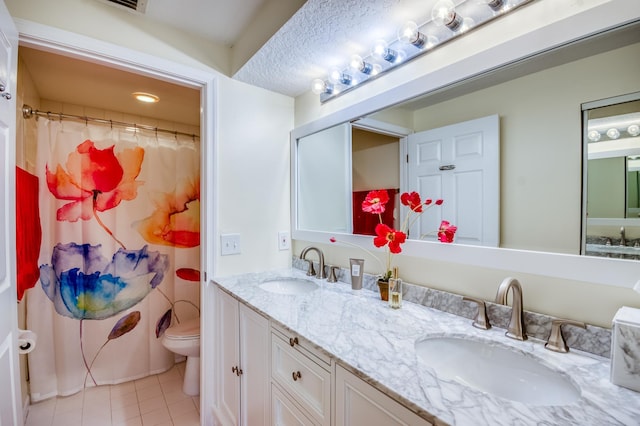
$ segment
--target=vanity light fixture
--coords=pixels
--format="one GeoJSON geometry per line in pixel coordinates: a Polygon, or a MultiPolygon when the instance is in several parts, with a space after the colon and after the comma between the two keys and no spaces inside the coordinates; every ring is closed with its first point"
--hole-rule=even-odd
{"type": "Polygon", "coordinates": [[[596,130],[592,130],[588,132],[588,139],[593,142],[598,142],[601,138],[601,133],[596,130]]]}
{"type": "MultiPolygon", "coordinates": [[[[372,80],[378,75],[385,73],[429,51],[434,48],[460,36],[467,31],[487,23],[496,18],[535,0],[454,0],[438,0],[431,10],[424,11],[424,15],[430,15],[428,22],[418,23],[409,20],[396,31],[397,38],[390,41],[381,39],[376,41],[368,56],[355,52],[345,69],[332,69],[326,79],[315,79],[312,83],[312,91],[319,96],[322,103],[372,80]]],[[[600,134],[604,135],[605,130],[600,134]]]]}
{"type": "Polygon", "coordinates": [[[329,80],[331,83],[338,84],[350,85],[352,81],[352,76],[344,72],[337,68],[333,68],[330,72],[329,76],[329,80]]]}
{"type": "Polygon", "coordinates": [[[462,24],[463,18],[456,12],[454,3],[450,0],[439,0],[434,6],[431,14],[433,22],[438,25],[447,27],[452,31],[456,31],[462,24]]]}
{"type": "Polygon", "coordinates": [[[393,63],[397,61],[399,57],[398,51],[389,48],[388,43],[384,40],[380,39],[375,42],[371,52],[374,56],[382,59],[388,62],[393,63]]]}
{"type": "Polygon", "coordinates": [[[350,67],[364,74],[371,75],[374,69],[373,64],[364,61],[360,55],[355,54],[351,56],[350,67]]]}
{"type": "Polygon", "coordinates": [[[426,36],[420,32],[416,23],[412,21],[407,21],[398,31],[398,39],[406,43],[411,44],[418,48],[423,48],[426,43],[426,36]]]}
{"type": "Polygon", "coordinates": [[[155,103],[159,102],[160,98],[157,96],[153,94],[142,92],[134,92],[132,94],[136,100],[137,100],[144,103],[155,103]]]}
{"type": "Polygon", "coordinates": [[[503,0],[483,0],[483,3],[490,7],[493,11],[498,12],[501,10],[505,3],[505,1],[503,0]]]}
{"type": "Polygon", "coordinates": [[[618,129],[616,128],[609,128],[606,133],[609,138],[612,139],[617,139],[620,137],[620,133],[618,129]]]}
{"type": "Polygon", "coordinates": [[[325,94],[329,95],[333,93],[333,86],[321,79],[314,79],[312,83],[312,91],[313,93],[318,95],[325,94]]]}

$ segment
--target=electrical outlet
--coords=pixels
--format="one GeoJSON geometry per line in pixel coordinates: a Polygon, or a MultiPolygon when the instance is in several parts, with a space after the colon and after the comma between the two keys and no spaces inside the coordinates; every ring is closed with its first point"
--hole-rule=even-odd
{"type": "Polygon", "coordinates": [[[289,250],[290,248],[290,236],[289,232],[285,231],[282,231],[278,233],[278,246],[280,251],[289,250]]]}
{"type": "Polygon", "coordinates": [[[221,255],[223,256],[227,255],[240,254],[241,250],[240,249],[240,234],[220,234],[221,244],[221,255]]]}

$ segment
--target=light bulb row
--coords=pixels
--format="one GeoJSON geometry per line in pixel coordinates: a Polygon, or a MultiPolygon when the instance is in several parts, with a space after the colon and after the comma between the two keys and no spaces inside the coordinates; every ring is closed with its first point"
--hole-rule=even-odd
{"type": "MultiPolygon", "coordinates": [[[[640,135],[640,125],[635,123],[627,126],[626,129],[621,129],[624,131],[631,137],[635,137],[640,135]]],[[[608,129],[604,133],[610,140],[616,140],[622,136],[621,130],[616,127],[612,127],[608,129]]],[[[590,142],[596,142],[600,141],[603,135],[600,131],[593,129],[588,131],[587,136],[590,142]]]]}
{"type": "Polygon", "coordinates": [[[519,4],[522,4],[533,0],[468,0],[482,3],[488,6],[492,12],[489,17],[478,23],[471,17],[464,17],[457,10],[452,0],[439,0],[431,10],[431,20],[422,26],[425,27],[432,22],[437,27],[451,30],[447,35],[439,37],[433,34],[426,34],[420,30],[420,26],[416,22],[408,21],[397,30],[397,39],[393,41],[391,45],[382,39],[376,40],[371,49],[370,55],[364,58],[357,54],[352,55],[348,67],[343,69],[337,67],[330,69],[326,79],[313,79],[312,84],[312,92],[321,96],[322,101],[329,99],[368,80],[372,77],[387,71],[400,64],[419,55],[444,42],[465,32],[469,29],[489,21],[494,17],[519,4]]]}

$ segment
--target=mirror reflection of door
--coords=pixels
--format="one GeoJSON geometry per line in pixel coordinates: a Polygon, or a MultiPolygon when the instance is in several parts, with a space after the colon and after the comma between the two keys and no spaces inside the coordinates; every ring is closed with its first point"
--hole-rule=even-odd
{"type": "Polygon", "coordinates": [[[443,199],[444,203],[439,208],[422,215],[410,230],[411,238],[436,239],[435,231],[439,228],[441,220],[447,220],[458,227],[455,243],[499,247],[499,152],[499,117],[494,115],[408,135],[408,159],[407,164],[408,190],[420,193],[423,198],[443,199]]]}
{"type": "Polygon", "coordinates": [[[586,226],[583,227],[583,253],[590,255],[640,260],[640,92],[614,98],[583,104],[584,142],[587,158],[583,207],[586,226]]]}

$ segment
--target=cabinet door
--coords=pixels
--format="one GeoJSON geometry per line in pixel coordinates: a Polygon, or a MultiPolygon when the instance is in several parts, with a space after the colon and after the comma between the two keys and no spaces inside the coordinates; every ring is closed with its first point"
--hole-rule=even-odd
{"type": "Polygon", "coordinates": [[[240,406],[240,380],[236,369],[240,368],[239,343],[239,306],[238,301],[220,289],[215,288],[215,316],[216,320],[214,326],[216,330],[215,347],[216,356],[215,361],[215,387],[217,391],[215,397],[215,416],[218,422],[224,425],[239,426],[240,406]]]}
{"type": "Polygon", "coordinates": [[[336,366],[336,390],[335,401],[336,407],[335,426],[358,426],[362,425],[393,426],[403,425],[420,426],[432,425],[432,423],[420,417],[405,407],[357,377],[340,366],[336,366]]]}
{"type": "Polygon", "coordinates": [[[272,386],[272,404],[271,408],[272,412],[272,425],[277,426],[317,426],[317,424],[311,420],[299,409],[279,389],[274,383],[272,386]]]}
{"type": "Polygon", "coordinates": [[[245,305],[240,304],[239,313],[240,339],[241,392],[241,424],[248,426],[269,425],[269,391],[270,379],[269,336],[270,332],[268,320],[245,305]]]}

